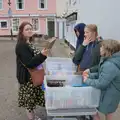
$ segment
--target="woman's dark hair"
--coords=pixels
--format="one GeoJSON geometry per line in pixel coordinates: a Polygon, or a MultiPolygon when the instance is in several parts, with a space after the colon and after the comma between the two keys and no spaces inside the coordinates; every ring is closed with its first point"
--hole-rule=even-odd
{"type": "MultiPolygon", "coordinates": [[[[26,39],[24,35],[23,34],[24,27],[27,25],[30,25],[32,28],[32,24],[26,21],[26,22],[21,23],[20,27],[19,25],[19,30],[17,38],[18,42],[26,42],[26,39]]],[[[29,39],[30,42],[34,41],[33,37],[30,37],[30,41],[29,39]]]]}

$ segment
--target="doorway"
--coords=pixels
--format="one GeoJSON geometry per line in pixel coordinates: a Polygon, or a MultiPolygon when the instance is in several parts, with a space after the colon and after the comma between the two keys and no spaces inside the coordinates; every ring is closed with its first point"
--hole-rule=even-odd
{"type": "Polygon", "coordinates": [[[55,35],[55,23],[54,18],[49,18],[47,19],[47,23],[48,35],[50,37],[54,37],[55,35]]]}

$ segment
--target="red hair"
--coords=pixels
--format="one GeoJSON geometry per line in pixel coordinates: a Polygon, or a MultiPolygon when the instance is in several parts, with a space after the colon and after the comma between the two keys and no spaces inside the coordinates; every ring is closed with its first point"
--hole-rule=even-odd
{"type": "MultiPolygon", "coordinates": [[[[24,27],[27,25],[30,25],[32,28],[32,24],[26,21],[22,23],[21,24],[19,27],[18,38],[17,36],[18,42],[26,42],[26,39],[24,35],[23,34],[24,27]]],[[[30,42],[33,41],[33,37],[30,37],[30,42]]]]}

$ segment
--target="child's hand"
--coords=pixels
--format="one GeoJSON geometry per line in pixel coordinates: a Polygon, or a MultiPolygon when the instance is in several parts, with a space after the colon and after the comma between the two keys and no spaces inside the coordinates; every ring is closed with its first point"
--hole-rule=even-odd
{"type": "Polygon", "coordinates": [[[89,77],[88,70],[90,69],[87,69],[87,70],[83,72],[82,77],[83,75],[83,82],[85,82],[88,78],[89,77]]]}
{"type": "Polygon", "coordinates": [[[87,82],[85,81],[89,78],[87,76],[83,76],[83,82],[87,82]]]}
{"type": "Polygon", "coordinates": [[[88,79],[89,75],[88,72],[89,74],[89,69],[88,69],[84,71],[82,75],[83,77],[87,77],[88,79]]]}

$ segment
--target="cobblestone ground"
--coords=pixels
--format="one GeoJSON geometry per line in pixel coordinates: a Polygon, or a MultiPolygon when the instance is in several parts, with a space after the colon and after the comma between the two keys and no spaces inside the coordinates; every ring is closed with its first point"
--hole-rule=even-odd
{"type": "MultiPolygon", "coordinates": [[[[20,108],[17,107],[17,96],[18,86],[16,77],[15,72],[16,74],[15,57],[14,48],[16,43],[14,42],[8,41],[6,42],[0,41],[0,120],[27,120],[26,115],[24,109],[20,108]]],[[[68,57],[68,53],[69,51],[68,47],[63,44],[63,42],[56,42],[56,44],[53,49],[52,52],[53,56],[68,57]]],[[[43,108],[38,108],[37,110],[37,114],[45,119],[47,118],[42,116],[41,115],[45,112],[43,108]],[[43,111],[43,113],[40,112],[43,111]]],[[[114,117],[114,120],[120,120],[120,110],[119,108],[114,117]]],[[[37,45],[38,47],[40,46],[38,45],[37,45]]],[[[102,120],[104,120],[103,117],[102,120]]]]}

